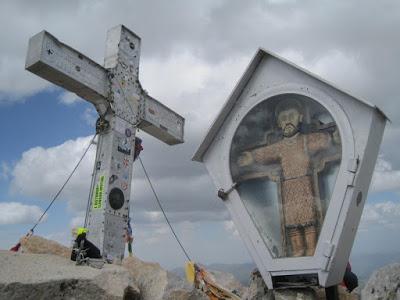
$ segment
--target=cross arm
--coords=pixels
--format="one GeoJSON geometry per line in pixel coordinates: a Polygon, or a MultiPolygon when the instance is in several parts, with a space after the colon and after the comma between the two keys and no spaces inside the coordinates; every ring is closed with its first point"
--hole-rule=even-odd
{"type": "Polygon", "coordinates": [[[145,93],[144,98],[144,105],[141,118],[141,121],[138,127],[147,133],[153,136],[170,145],[174,145],[176,144],[183,143],[184,131],[184,125],[185,119],[155,99],[145,93]]]}
{"type": "MultiPolygon", "coordinates": [[[[108,106],[109,91],[112,89],[107,70],[114,70],[105,68],[79,52],[64,44],[46,31],[42,31],[30,39],[25,68],[35,74],[76,94],[94,104],[100,114],[105,113],[108,106]]],[[[140,86],[138,95],[139,107],[139,128],[153,136],[170,145],[183,143],[184,127],[184,118],[144,92],[140,86]]],[[[128,54],[132,54],[132,72],[137,76],[140,39],[121,25],[111,31],[109,44],[117,43],[116,49],[110,46],[107,53],[106,66],[117,68],[114,64],[118,61],[126,61],[128,54]],[[127,38],[130,42],[127,47],[124,47],[127,38]],[[125,48],[119,52],[119,47],[125,48]],[[123,38],[123,43],[119,39],[123,38]]],[[[126,94],[130,95],[134,91],[130,91],[126,94]]],[[[127,63],[131,63],[128,58],[127,63]]],[[[125,101],[130,101],[129,97],[125,101]]]]}
{"type": "Polygon", "coordinates": [[[108,82],[106,69],[89,58],[61,42],[46,31],[42,31],[29,39],[29,46],[26,61],[25,68],[31,72],[47,80],[72,92],[94,104],[98,108],[98,104],[106,105],[106,99],[108,95],[108,82]]]}

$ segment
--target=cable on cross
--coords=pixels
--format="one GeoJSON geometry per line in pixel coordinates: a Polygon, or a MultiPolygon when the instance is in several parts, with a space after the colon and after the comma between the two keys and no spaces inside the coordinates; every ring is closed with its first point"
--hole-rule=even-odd
{"type": "Polygon", "coordinates": [[[180,240],[174,230],[168,218],[156,192],[153,186],[145,167],[144,166],[140,156],[139,155],[139,160],[144,172],[145,176],[154,195],[159,207],[162,212],[167,223],[170,229],[176,240],[183,252],[186,257],[190,262],[191,260],[187,252],[183,246],[180,240]]]}
{"type": "Polygon", "coordinates": [[[43,213],[38,220],[30,230],[29,232],[33,234],[34,230],[40,222],[44,216],[50,208],[61,193],[77,169],[80,164],[87,153],[89,149],[97,135],[96,133],[91,140],[89,144],[86,148],[83,154],[68,177],[64,183],[55,195],[50,203],[46,209],[43,213]]]}

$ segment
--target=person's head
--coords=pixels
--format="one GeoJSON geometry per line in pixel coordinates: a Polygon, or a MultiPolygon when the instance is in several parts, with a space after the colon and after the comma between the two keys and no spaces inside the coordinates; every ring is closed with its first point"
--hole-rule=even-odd
{"type": "Polygon", "coordinates": [[[278,127],[282,128],[282,132],[285,137],[290,137],[294,135],[299,131],[300,123],[302,122],[303,116],[302,112],[302,108],[298,101],[294,99],[282,100],[276,107],[275,112],[278,127]]]}
{"type": "Polygon", "coordinates": [[[73,234],[78,240],[78,238],[81,239],[85,239],[88,231],[88,229],[83,227],[79,227],[74,230],[73,229],[73,234]]]}

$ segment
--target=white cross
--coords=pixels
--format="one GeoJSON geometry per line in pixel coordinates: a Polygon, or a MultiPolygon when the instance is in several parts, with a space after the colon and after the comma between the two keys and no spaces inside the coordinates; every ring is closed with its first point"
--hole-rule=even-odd
{"type": "Polygon", "coordinates": [[[140,53],[140,38],[126,27],[119,25],[109,30],[107,36],[105,61],[103,67],[84,55],[64,44],[44,30],[30,39],[26,63],[26,69],[55,84],[61,86],[94,104],[100,116],[96,125],[96,130],[99,135],[91,190],[85,224],[89,230],[88,238],[100,249],[103,256],[111,256],[117,259],[123,259],[125,247],[124,235],[129,215],[129,202],[136,127],[144,131],[170,145],[183,143],[184,123],[184,118],[151,97],[142,88],[138,77],[140,53]]]}

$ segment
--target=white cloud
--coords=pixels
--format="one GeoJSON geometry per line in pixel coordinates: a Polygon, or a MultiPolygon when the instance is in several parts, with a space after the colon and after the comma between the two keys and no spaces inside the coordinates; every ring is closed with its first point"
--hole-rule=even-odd
{"type": "MultiPolygon", "coordinates": [[[[209,188],[211,183],[209,177],[202,173],[198,173],[192,162],[184,160],[176,152],[169,150],[169,154],[163,154],[167,161],[150,160],[154,163],[146,166],[165,210],[171,222],[197,222],[205,220],[221,221],[228,219],[228,214],[223,205],[216,199],[213,188],[209,188]],[[178,155],[179,159],[167,159],[168,155],[178,155]]],[[[48,148],[36,147],[24,152],[21,159],[16,163],[12,172],[11,189],[13,193],[25,196],[35,197],[50,201],[69,175],[86,148],[91,138],[90,136],[67,141],[60,145],[48,148]]],[[[137,162],[134,166],[134,177],[132,182],[131,203],[132,207],[131,214],[136,223],[163,223],[165,220],[143,175],[140,165],[137,162]]],[[[81,216],[86,208],[95,153],[95,148],[93,145],[60,196],[60,200],[66,200],[71,211],[81,216]]],[[[145,147],[149,153],[150,157],[160,157],[164,151],[157,144],[148,146],[145,142],[145,147]],[[152,153],[156,149],[162,153],[152,153]]],[[[146,165],[147,160],[143,155],[143,160],[146,165]]],[[[79,221],[78,217],[74,223],[79,221]]]]}
{"type": "Polygon", "coordinates": [[[356,95],[363,95],[363,88],[370,79],[367,75],[368,73],[365,69],[357,56],[351,53],[347,53],[337,49],[329,51],[312,59],[306,59],[303,53],[297,50],[291,49],[286,49],[280,54],[285,58],[308,70],[334,84],[342,89],[351,91],[350,94],[356,95]]]}
{"type": "Polygon", "coordinates": [[[250,59],[250,55],[233,55],[218,62],[210,62],[192,52],[187,49],[185,50],[177,50],[168,57],[155,57],[143,60],[141,72],[141,81],[145,89],[154,97],[178,112],[186,118],[186,124],[190,126],[188,134],[198,129],[205,130],[209,125],[228,96],[230,91],[244,70],[250,59]]]}
{"type": "MultiPolygon", "coordinates": [[[[222,106],[258,46],[273,50],[335,83],[380,105],[394,120],[391,138],[384,140],[385,153],[392,151],[385,159],[390,165],[376,170],[372,191],[396,190],[400,187],[397,155],[399,106],[396,102],[399,64],[398,55],[400,45],[396,30],[399,24],[397,3],[390,9],[371,0],[364,1],[361,8],[353,3],[324,2],[315,3],[292,0],[249,1],[244,4],[238,1],[191,1],[161,2],[120,0],[117,7],[111,0],[93,2],[73,1],[56,2],[49,0],[30,2],[14,0],[2,3],[0,14],[3,23],[19,30],[3,30],[0,34],[2,45],[0,52],[0,101],[14,101],[52,87],[50,83],[24,70],[28,38],[45,28],[62,41],[102,64],[107,29],[121,22],[142,37],[141,65],[140,76],[144,88],[153,96],[186,117],[186,144],[169,149],[145,136],[144,157],[150,157],[145,162],[172,222],[181,222],[185,220],[205,220],[220,221],[224,230],[235,232],[223,206],[215,196],[215,189],[202,167],[190,162],[190,158],[208,126],[222,106]],[[380,18],[370,19],[371,12],[378,16],[385,16],[385,23],[380,18]],[[341,16],[341,21],[337,23],[337,16],[341,16]]],[[[83,150],[86,139],[68,141],[61,145],[47,149],[39,147],[26,151],[13,170],[13,191],[22,195],[50,199],[64,181],[83,150]]],[[[94,156],[93,148],[60,198],[67,199],[70,208],[80,213],[86,205],[94,156]]],[[[142,224],[162,223],[162,217],[142,176],[135,175],[132,197],[133,213],[142,224]]],[[[379,220],[384,213],[384,208],[366,206],[367,220],[379,220]]],[[[94,110],[88,109],[81,113],[84,120],[93,126],[97,116],[94,110]]],[[[63,94],[61,101],[74,104],[74,95],[63,94]]],[[[0,177],[7,178],[9,171],[2,167],[0,177]]],[[[78,215],[71,223],[77,224],[81,221],[78,215]]],[[[145,233],[151,235],[153,231],[149,230],[145,233]]]]}
{"type": "Polygon", "coordinates": [[[92,127],[95,127],[96,121],[98,117],[98,114],[94,107],[89,107],[91,108],[86,108],[82,116],[82,118],[86,123],[87,124],[92,127]]]}
{"type": "Polygon", "coordinates": [[[2,161],[0,167],[0,180],[8,180],[10,175],[11,170],[9,166],[6,162],[2,161]]]}
{"type": "Polygon", "coordinates": [[[392,165],[389,161],[385,160],[384,156],[379,156],[376,163],[375,170],[373,175],[372,182],[371,191],[375,192],[390,191],[400,191],[400,170],[393,170],[392,165]]]}
{"type": "MultiPolygon", "coordinates": [[[[0,202],[0,225],[15,224],[30,224],[35,223],[39,219],[43,212],[41,208],[37,206],[31,205],[26,205],[21,203],[15,202],[0,202]]],[[[45,215],[41,222],[43,222],[46,220],[47,216],[45,215]]]]}
{"type": "Polygon", "coordinates": [[[400,230],[400,202],[390,201],[383,202],[372,204],[366,204],[364,208],[363,214],[361,219],[360,228],[362,230],[367,230],[373,226],[382,226],[388,229],[393,229],[400,230]]]}
{"type": "MultiPolygon", "coordinates": [[[[92,137],[79,138],[75,140],[69,140],[62,144],[51,148],[35,147],[23,153],[21,159],[16,163],[12,172],[13,178],[11,182],[11,188],[13,192],[21,195],[38,197],[50,201],[60,188],[67,178],[75,166],[90,141],[92,137]]],[[[86,206],[95,154],[95,147],[92,145],[86,156],[65,189],[59,197],[63,199],[68,199],[69,206],[74,210],[83,210],[86,206]]]]}
{"type": "Polygon", "coordinates": [[[72,244],[72,236],[70,232],[64,231],[59,231],[61,232],[56,232],[45,235],[44,238],[55,241],[65,246],[70,247],[72,244]]]}
{"type": "Polygon", "coordinates": [[[61,103],[68,105],[71,105],[80,101],[84,101],[81,98],[74,93],[70,92],[63,92],[63,93],[59,95],[59,99],[61,103]]]}
{"type": "Polygon", "coordinates": [[[70,222],[70,227],[71,229],[84,226],[85,216],[82,214],[79,215],[74,217],[73,217],[70,222]]]}
{"type": "Polygon", "coordinates": [[[24,56],[22,53],[18,58],[5,55],[0,56],[0,102],[22,101],[24,96],[32,95],[46,88],[52,87],[50,83],[45,81],[38,77],[23,71],[24,69],[24,56]]]}
{"type": "Polygon", "coordinates": [[[223,222],[223,225],[226,231],[234,237],[239,237],[239,232],[238,232],[234,223],[232,220],[228,220],[223,222]]]}

